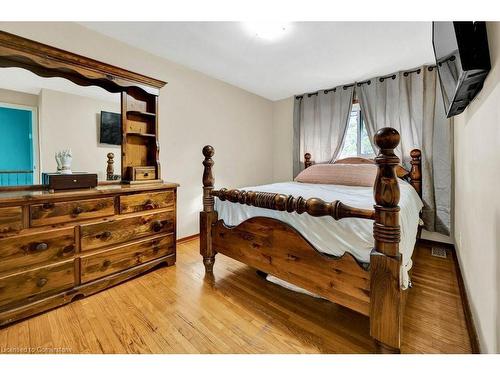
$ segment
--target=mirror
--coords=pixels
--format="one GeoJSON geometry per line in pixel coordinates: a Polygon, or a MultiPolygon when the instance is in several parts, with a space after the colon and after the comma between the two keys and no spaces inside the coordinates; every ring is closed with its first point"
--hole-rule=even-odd
{"type": "Polygon", "coordinates": [[[59,151],[71,150],[71,171],[77,172],[97,173],[99,181],[119,180],[121,168],[121,114],[120,93],[112,93],[96,86],[80,86],[63,78],[45,78],[20,68],[0,68],[0,186],[36,185],[42,183],[42,173],[53,173],[58,170],[55,155],[59,151]],[[108,153],[114,153],[114,176],[107,176],[108,153]]]}

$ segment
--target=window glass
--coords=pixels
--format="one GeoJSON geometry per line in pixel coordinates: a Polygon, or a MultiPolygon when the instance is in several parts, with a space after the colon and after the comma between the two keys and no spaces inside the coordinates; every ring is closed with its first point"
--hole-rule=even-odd
{"type": "Polygon", "coordinates": [[[359,104],[355,103],[352,107],[343,147],[338,159],[350,157],[360,157],[373,158],[375,155],[368,136],[364,123],[359,104]]]}

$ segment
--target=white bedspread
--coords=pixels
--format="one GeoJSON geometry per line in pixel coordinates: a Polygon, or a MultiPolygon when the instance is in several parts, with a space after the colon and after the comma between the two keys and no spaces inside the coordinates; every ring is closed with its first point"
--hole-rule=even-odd
{"type": "MultiPolygon", "coordinates": [[[[315,248],[324,253],[340,256],[347,252],[351,253],[358,261],[369,264],[373,243],[373,221],[359,218],[347,218],[336,221],[330,217],[313,217],[305,213],[301,215],[297,214],[260,208],[228,202],[215,199],[215,206],[219,216],[228,226],[235,226],[250,218],[260,216],[277,219],[291,225],[309,241],[315,248]]],[[[373,187],[360,187],[337,185],[312,184],[293,182],[286,182],[242,188],[242,190],[279,193],[308,198],[314,197],[329,201],[338,200],[353,207],[370,209],[374,206],[373,187]]],[[[419,213],[423,205],[421,200],[413,187],[404,181],[400,180],[401,199],[399,205],[401,210],[400,215],[401,237],[400,250],[402,257],[401,279],[403,288],[407,288],[409,280],[408,273],[412,266],[411,258],[415,243],[419,220],[419,213]]]]}

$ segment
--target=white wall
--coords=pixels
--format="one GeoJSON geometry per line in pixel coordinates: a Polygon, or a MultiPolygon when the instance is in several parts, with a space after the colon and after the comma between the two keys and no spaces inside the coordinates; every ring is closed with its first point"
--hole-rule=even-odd
{"type": "Polygon", "coordinates": [[[98,180],[106,181],[107,153],[111,152],[115,153],[115,174],[120,174],[121,168],[121,146],[99,144],[99,135],[100,112],[105,111],[119,113],[121,109],[119,100],[112,102],[112,96],[117,94],[110,94],[110,101],[95,99],[42,88],[39,97],[39,126],[41,150],[41,172],[56,172],[57,166],[54,155],[58,151],[70,148],[73,156],[72,165],[72,170],[76,172],[80,171],[98,174],[98,180]]]}
{"type": "Polygon", "coordinates": [[[150,54],[92,31],[78,24],[70,23],[0,22],[0,29],[80,54],[169,82],[160,92],[160,131],[162,179],[180,183],[178,214],[178,236],[184,237],[198,232],[198,218],[201,205],[202,148],[206,143],[215,146],[215,173],[217,186],[237,187],[267,183],[273,180],[272,145],[272,102],[268,100],[156,56],[150,54]]]}
{"type": "Polygon", "coordinates": [[[0,88],[0,103],[12,104],[33,107],[38,107],[38,96],[36,95],[0,88]]]}
{"type": "Polygon", "coordinates": [[[454,130],[455,164],[455,240],[464,281],[467,287],[472,311],[479,337],[482,352],[500,352],[500,199],[499,195],[500,177],[500,22],[488,22],[487,27],[492,67],[483,89],[463,114],[455,118],[454,130]]]}
{"type": "Polygon", "coordinates": [[[273,181],[276,182],[290,181],[293,177],[293,164],[292,160],[293,146],[293,114],[294,98],[290,97],[285,99],[273,102],[273,131],[272,135],[273,141],[273,181]]]}

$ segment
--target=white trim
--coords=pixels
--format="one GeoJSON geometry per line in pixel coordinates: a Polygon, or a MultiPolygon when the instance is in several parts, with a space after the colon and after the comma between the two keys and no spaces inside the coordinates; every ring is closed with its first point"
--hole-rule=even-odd
{"type": "Polygon", "coordinates": [[[41,148],[40,141],[39,126],[38,107],[34,106],[30,106],[3,102],[0,102],[0,107],[6,108],[26,110],[30,111],[32,114],[32,129],[33,163],[33,184],[40,184],[41,178],[41,148]]]}

